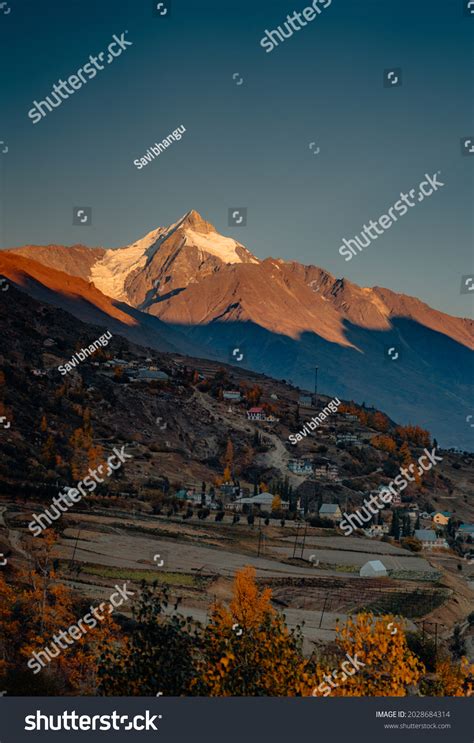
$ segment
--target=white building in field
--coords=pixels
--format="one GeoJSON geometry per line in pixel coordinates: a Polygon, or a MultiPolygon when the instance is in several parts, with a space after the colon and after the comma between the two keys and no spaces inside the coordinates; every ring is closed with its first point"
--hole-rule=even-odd
{"type": "Polygon", "coordinates": [[[364,564],[360,570],[360,577],[366,577],[371,578],[384,577],[388,576],[388,572],[386,568],[383,563],[379,560],[372,560],[364,564]]]}

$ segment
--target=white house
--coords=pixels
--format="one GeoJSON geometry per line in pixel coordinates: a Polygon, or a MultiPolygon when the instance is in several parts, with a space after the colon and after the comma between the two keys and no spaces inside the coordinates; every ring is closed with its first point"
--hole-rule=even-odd
{"type": "MultiPolygon", "coordinates": [[[[250,497],[237,498],[234,502],[228,505],[233,509],[241,511],[244,506],[249,506],[271,510],[272,503],[275,496],[268,492],[264,492],[250,497]]],[[[282,501],[282,508],[287,508],[289,504],[286,502],[282,501]]]]}
{"type": "Polygon", "coordinates": [[[420,529],[415,531],[415,537],[421,542],[424,549],[443,548],[448,550],[448,545],[444,537],[438,537],[435,531],[430,529],[420,529]]]}
{"type": "Polygon", "coordinates": [[[319,514],[320,518],[324,518],[336,522],[340,521],[342,517],[342,513],[338,504],[329,504],[325,503],[327,504],[322,504],[319,510],[319,514]]]}

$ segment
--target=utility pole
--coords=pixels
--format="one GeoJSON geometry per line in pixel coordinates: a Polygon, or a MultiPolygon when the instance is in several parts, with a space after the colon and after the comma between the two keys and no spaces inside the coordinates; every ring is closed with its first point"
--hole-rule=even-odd
{"type": "Polygon", "coordinates": [[[72,557],[71,568],[74,566],[74,561],[77,545],[78,540],[80,535],[81,529],[79,529],[77,534],[75,543],[72,557]]]}
{"type": "Polygon", "coordinates": [[[319,628],[321,628],[325,610],[326,608],[327,602],[329,598],[329,594],[327,594],[325,598],[324,604],[323,607],[321,614],[320,622],[319,624],[319,628]]]}

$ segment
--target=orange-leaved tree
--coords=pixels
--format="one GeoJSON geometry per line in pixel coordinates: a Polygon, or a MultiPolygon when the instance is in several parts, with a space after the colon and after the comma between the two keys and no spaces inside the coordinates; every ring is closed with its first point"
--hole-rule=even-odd
{"type": "MultiPolygon", "coordinates": [[[[75,603],[69,588],[62,583],[58,571],[58,561],[56,557],[57,537],[53,530],[48,529],[30,545],[31,558],[28,565],[15,572],[15,591],[0,588],[0,621],[3,613],[10,614],[13,630],[19,623],[21,631],[10,637],[8,664],[5,669],[6,687],[12,693],[20,694],[31,693],[61,694],[74,692],[84,694],[94,694],[97,687],[97,660],[100,645],[120,643],[119,627],[108,614],[86,633],[69,643],[64,644],[64,632],[74,625],[78,630],[77,621],[91,609],[75,603]],[[27,663],[34,658],[33,653],[38,653],[43,665],[41,669],[30,668],[27,663]],[[50,650],[50,661],[44,651],[46,647],[50,650]]],[[[0,622],[0,647],[8,638],[8,632],[0,622]]]]}
{"type": "Polygon", "coordinates": [[[385,435],[380,434],[372,438],[370,443],[374,447],[388,453],[394,453],[397,451],[397,447],[396,443],[392,437],[385,435]]]}
{"type": "Polygon", "coordinates": [[[301,653],[302,638],[299,629],[290,632],[285,624],[284,617],[273,609],[270,602],[272,589],[267,588],[260,591],[255,580],[255,569],[248,566],[237,572],[233,589],[233,597],[228,608],[218,603],[213,608],[210,621],[205,630],[200,656],[197,662],[197,674],[191,686],[192,693],[209,696],[300,696],[306,693],[311,686],[310,664],[301,653]]]}
{"type": "MultiPolygon", "coordinates": [[[[324,682],[331,690],[331,696],[405,696],[408,692],[409,688],[418,684],[425,670],[424,666],[419,659],[408,647],[405,634],[401,622],[392,616],[375,616],[370,613],[360,613],[353,618],[349,617],[343,626],[337,628],[336,643],[343,663],[347,658],[356,659],[351,669],[354,675],[347,675],[342,681],[342,675],[335,676],[334,686],[328,682],[335,665],[320,664],[316,667],[317,687],[322,695],[326,695],[323,690],[324,682]]],[[[315,691],[314,696],[320,695],[315,691]]]]}
{"type": "Polygon", "coordinates": [[[430,696],[454,696],[458,697],[463,696],[472,696],[474,692],[474,665],[469,662],[465,656],[459,662],[453,661],[447,657],[443,657],[436,663],[436,678],[428,682],[425,687],[426,694],[430,696]]]}

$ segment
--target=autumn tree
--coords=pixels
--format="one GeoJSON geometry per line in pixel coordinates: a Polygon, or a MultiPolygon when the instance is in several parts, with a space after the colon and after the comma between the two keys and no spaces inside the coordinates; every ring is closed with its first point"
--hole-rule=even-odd
{"type": "Polygon", "coordinates": [[[428,431],[416,425],[408,425],[406,426],[398,426],[395,430],[395,435],[400,439],[405,442],[413,444],[414,446],[425,447],[430,447],[431,437],[428,431]]]}
{"type": "Polygon", "coordinates": [[[245,567],[236,574],[231,602],[226,606],[217,602],[212,608],[207,627],[178,613],[179,600],[171,607],[168,590],[159,588],[156,580],[152,586],[142,582],[142,594],[135,608],[127,642],[118,649],[107,645],[99,659],[100,693],[108,695],[145,695],[150,694],[216,696],[357,696],[404,696],[414,690],[434,696],[459,696],[472,694],[472,668],[464,658],[459,663],[444,659],[436,664],[436,674],[426,675],[425,665],[407,640],[402,622],[391,615],[379,616],[366,612],[350,618],[336,630],[336,657],[305,658],[302,651],[302,636],[300,630],[288,631],[284,616],[271,606],[271,589],[257,587],[254,567],[245,567]],[[334,668],[350,657],[356,660],[356,673],[337,677],[338,685],[332,683],[334,668]]]}
{"type": "Polygon", "coordinates": [[[405,440],[401,446],[399,451],[400,457],[404,466],[408,466],[412,461],[412,457],[410,449],[407,441],[405,440]]]}
{"type": "Polygon", "coordinates": [[[371,439],[371,445],[375,448],[386,452],[391,454],[396,452],[397,450],[396,442],[389,436],[385,435],[377,435],[371,439]]]}
{"type": "Polygon", "coordinates": [[[245,396],[248,403],[254,406],[258,404],[260,400],[262,394],[262,390],[259,386],[255,384],[249,389],[245,390],[245,396]]]}
{"type": "Polygon", "coordinates": [[[435,679],[426,679],[420,689],[428,696],[435,696],[444,697],[451,696],[455,697],[470,696],[474,695],[474,664],[470,663],[466,657],[462,657],[459,661],[452,661],[447,657],[442,657],[436,662],[435,679]]]}
{"type": "Polygon", "coordinates": [[[103,449],[100,445],[92,446],[88,449],[87,454],[87,462],[90,469],[96,469],[101,464],[103,468],[103,472],[106,472],[106,467],[103,449]]]}
{"type": "Polygon", "coordinates": [[[232,474],[233,465],[234,459],[234,450],[232,442],[230,438],[228,438],[225,452],[221,461],[223,462],[224,466],[224,482],[230,482],[232,474]]]}
{"type": "Polygon", "coordinates": [[[409,446],[407,441],[405,440],[400,448],[399,454],[401,458],[403,466],[408,469],[414,479],[416,485],[420,490],[421,486],[421,479],[419,471],[419,467],[417,463],[413,457],[409,446]]]}
{"type": "Polygon", "coordinates": [[[389,429],[389,420],[386,415],[378,411],[376,411],[370,418],[370,423],[371,427],[383,433],[389,429]]]}
{"type": "Polygon", "coordinates": [[[97,686],[97,661],[99,645],[120,643],[120,630],[109,614],[94,628],[57,654],[35,675],[26,665],[34,652],[38,653],[46,647],[54,648],[52,641],[54,636],[74,625],[90,608],[74,603],[71,591],[61,582],[56,555],[57,536],[52,529],[47,529],[31,543],[29,563],[15,574],[16,583],[14,594],[0,585],[0,648],[9,640],[8,651],[9,655],[5,684],[11,693],[21,694],[42,693],[62,694],[66,693],[95,694],[97,686]],[[9,610],[14,635],[3,632],[1,618],[9,610]],[[15,632],[15,628],[21,617],[21,632],[15,632]],[[5,607],[5,595],[11,606],[5,607]]]}
{"type": "Polygon", "coordinates": [[[210,621],[204,634],[202,647],[197,666],[197,674],[192,684],[192,691],[198,695],[213,696],[291,696],[302,695],[311,686],[310,665],[301,653],[302,639],[300,631],[288,631],[283,616],[271,607],[271,589],[258,590],[255,580],[255,568],[245,567],[236,574],[232,599],[228,608],[218,603],[213,608],[210,621]]]}
{"type": "Polygon", "coordinates": [[[273,512],[281,510],[282,505],[282,501],[279,495],[275,495],[273,498],[271,506],[272,513],[273,512]]]}
{"type": "Polygon", "coordinates": [[[348,656],[356,658],[360,666],[352,676],[348,675],[334,687],[329,684],[334,663],[334,658],[331,665],[317,665],[315,673],[318,681],[317,688],[319,692],[314,695],[326,695],[323,686],[327,686],[332,696],[379,696],[386,697],[407,695],[409,688],[418,684],[425,670],[419,658],[409,649],[402,624],[394,616],[375,616],[369,613],[362,613],[353,618],[349,617],[344,625],[336,628],[336,644],[340,652],[341,660],[348,656]]]}

